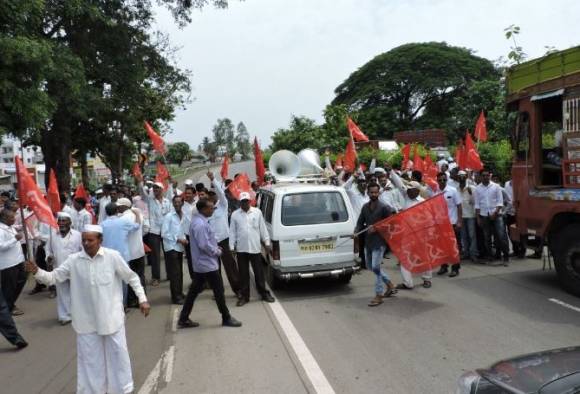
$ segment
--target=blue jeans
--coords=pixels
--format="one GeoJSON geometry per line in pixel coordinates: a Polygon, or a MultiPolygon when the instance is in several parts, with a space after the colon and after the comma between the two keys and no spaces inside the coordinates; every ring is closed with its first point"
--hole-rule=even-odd
{"type": "Polygon", "coordinates": [[[468,256],[473,259],[477,258],[478,256],[477,236],[476,231],[476,218],[463,218],[463,224],[461,228],[461,236],[462,256],[468,256]]]}
{"type": "Polygon", "coordinates": [[[391,282],[388,276],[381,268],[381,264],[385,251],[385,246],[374,249],[370,249],[365,246],[365,253],[367,269],[372,270],[376,277],[375,284],[375,293],[383,295],[384,291],[384,284],[391,282]]]}
{"type": "Polygon", "coordinates": [[[503,216],[499,215],[493,220],[488,216],[480,216],[484,233],[486,254],[488,258],[493,258],[492,241],[492,235],[496,236],[496,245],[503,255],[504,259],[509,259],[509,242],[507,236],[506,228],[503,220],[503,216]]]}

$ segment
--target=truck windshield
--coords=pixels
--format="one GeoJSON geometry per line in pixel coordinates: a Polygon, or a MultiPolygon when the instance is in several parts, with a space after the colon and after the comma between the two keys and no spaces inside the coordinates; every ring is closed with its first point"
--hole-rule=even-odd
{"type": "Polygon", "coordinates": [[[348,220],[348,212],[342,196],[339,192],[311,192],[309,193],[303,193],[289,194],[284,196],[282,202],[281,218],[282,224],[286,226],[309,225],[331,223],[344,222],[348,220]]]}

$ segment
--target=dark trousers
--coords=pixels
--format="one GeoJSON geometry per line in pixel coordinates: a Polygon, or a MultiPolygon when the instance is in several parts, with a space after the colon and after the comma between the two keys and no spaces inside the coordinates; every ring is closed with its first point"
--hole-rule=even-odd
{"type": "Polygon", "coordinates": [[[251,263],[255,278],[255,282],[258,293],[263,297],[270,293],[266,290],[265,283],[265,277],[261,254],[259,253],[255,254],[245,253],[237,253],[238,265],[240,277],[240,289],[241,297],[249,301],[250,293],[250,280],[249,265],[251,263]]]}
{"type": "MultiPolygon", "coordinates": [[[[146,287],[145,282],[145,261],[144,257],[143,257],[129,261],[129,266],[133,272],[135,272],[139,277],[141,284],[145,290],[146,287]]],[[[127,303],[128,306],[134,306],[138,305],[138,299],[133,290],[130,286],[128,286],[127,303]]]]}
{"type": "Polygon", "coordinates": [[[0,332],[9,342],[13,344],[19,339],[21,339],[16,327],[9,308],[1,291],[0,294],[0,332]]]}
{"type": "Polygon", "coordinates": [[[230,314],[226,305],[223,284],[221,276],[218,270],[210,272],[204,273],[194,272],[194,279],[188,290],[180,316],[179,321],[184,322],[188,320],[194,305],[195,300],[199,294],[203,291],[204,285],[207,281],[212,289],[216,303],[222,316],[222,320],[226,320],[230,318],[230,314]]]}
{"type": "MultiPolygon", "coordinates": [[[[453,228],[457,243],[459,250],[461,250],[460,247],[461,244],[460,241],[461,236],[460,235],[461,229],[459,228],[455,225],[453,225],[453,228]]],[[[461,267],[460,263],[456,263],[451,266],[452,271],[459,271],[461,267]]],[[[448,268],[449,264],[442,264],[441,267],[444,268],[448,268]]]]}
{"type": "Polygon", "coordinates": [[[148,233],[146,236],[146,244],[150,247],[151,251],[148,256],[148,262],[151,267],[152,279],[160,280],[160,270],[161,248],[161,236],[156,234],[148,233]]]}
{"type": "MultiPolygon", "coordinates": [[[[513,251],[514,255],[521,258],[525,257],[526,249],[525,247],[520,240],[521,239],[511,239],[513,251]]],[[[508,236],[508,238],[510,234],[509,229],[511,225],[516,223],[516,217],[513,215],[507,215],[505,216],[506,224],[506,229],[508,236]]]]}
{"type": "Polygon", "coordinates": [[[492,246],[492,233],[496,241],[497,257],[499,257],[500,251],[505,259],[509,258],[509,246],[506,232],[506,228],[503,220],[503,216],[499,215],[494,219],[492,219],[488,216],[480,216],[480,220],[482,224],[482,228],[484,233],[486,254],[487,258],[492,258],[494,256],[492,246]]]}
{"type": "Polygon", "coordinates": [[[183,293],[183,253],[174,250],[165,251],[165,267],[168,278],[170,282],[170,287],[171,299],[173,303],[182,300],[184,296],[183,293]]]}
{"type": "Polygon", "coordinates": [[[240,276],[237,262],[236,261],[233,256],[229,246],[229,238],[227,238],[217,243],[222,249],[222,253],[220,258],[220,262],[223,266],[225,270],[228,281],[234,293],[238,296],[240,289],[240,276]]]}
{"type": "Polygon", "coordinates": [[[362,233],[358,235],[358,242],[359,258],[361,259],[361,263],[360,268],[362,269],[366,269],[366,262],[365,247],[366,233],[362,233]]]}
{"type": "Polygon", "coordinates": [[[12,311],[17,300],[26,282],[26,273],[24,269],[24,262],[0,271],[0,286],[7,305],[10,311],[12,311]]]}
{"type": "Polygon", "coordinates": [[[187,261],[187,266],[189,274],[191,281],[193,281],[194,273],[193,268],[193,264],[191,252],[190,243],[189,245],[190,239],[188,235],[186,235],[186,238],[188,242],[188,245],[184,246],[186,259],[187,261]]]}

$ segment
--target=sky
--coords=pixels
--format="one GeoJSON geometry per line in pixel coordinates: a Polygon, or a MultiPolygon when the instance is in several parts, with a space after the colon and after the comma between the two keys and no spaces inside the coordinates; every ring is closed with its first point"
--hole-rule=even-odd
{"type": "Polygon", "coordinates": [[[534,1],[530,0],[282,0],[232,0],[228,9],[223,10],[210,7],[192,12],[192,22],[180,29],[167,10],[156,8],[156,29],[168,35],[172,45],[179,49],[175,56],[179,67],[191,71],[191,100],[169,125],[173,132],[165,138],[170,142],[185,141],[195,150],[204,136],[210,136],[217,119],[227,117],[236,123],[243,121],[252,137],[257,136],[263,148],[271,143],[270,137],[277,129],[287,127],[292,115],[303,115],[322,122],[322,111],[334,98],[334,89],[354,71],[376,56],[400,45],[412,42],[444,41],[449,44],[473,49],[477,55],[493,60],[507,56],[513,43],[505,39],[504,28],[514,23],[522,29],[517,42],[531,58],[544,55],[548,46],[563,49],[580,44],[579,1],[571,0],[534,1]]]}

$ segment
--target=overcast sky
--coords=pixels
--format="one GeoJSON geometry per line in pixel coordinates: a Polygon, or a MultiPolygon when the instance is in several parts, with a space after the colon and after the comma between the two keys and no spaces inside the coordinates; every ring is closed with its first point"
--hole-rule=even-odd
{"type": "Polygon", "coordinates": [[[527,0],[248,0],[241,2],[233,0],[227,10],[217,10],[210,7],[193,12],[191,24],[180,30],[168,12],[159,8],[157,14],[157,28],[168,34],[173,45],[181,48],[177,54],[179,66],[192,72],[192,100],[170,125],[174,131],[166,139],[172,142],[185,141],[195,149],[205,135],[211,136],[211,130],[217,119],[228,117],[236,124],[243,120],[252,136],[257,135],[263,147],[270,145],[270,137],[278,128],[287,126],[292,114],[303,115],[322,121],[322,110],[334,97],[333,90],[355,70],[377,55],[402,44],[412,42],[445,41],[450,44],[474,49],[478,55],[493,60],[508,54],[511,43],[505,39],[503,29],[511,24],[521,26],[518,42],[532,58],[546,53],[545,45],[563,49],[579,44],[580,30],[580,1],[570,0],[537,1],[527,0]]]}

